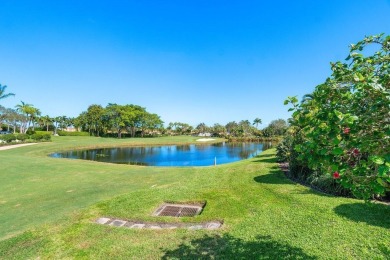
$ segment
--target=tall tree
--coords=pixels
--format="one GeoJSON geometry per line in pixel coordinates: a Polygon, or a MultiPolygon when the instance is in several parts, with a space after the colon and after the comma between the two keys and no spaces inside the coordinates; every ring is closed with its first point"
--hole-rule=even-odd
{"type": "Polygon", "coordinates": [[[202,123],[204,122],[200,123],[197,125],[195,129],[196,129],[199,134],[203,133],[203,134],[209,131],[209,127],[204,123],[202,123]]]}
{"type": "Polygon", "coordinates": [[[59,128],[62,130],[66,129],[70,124],[69,118],[67,116],[63,115],[64,116],[60,116],[58,117],[59,121],[58,120],[59,124],[59,128]]]}
{"type": "Polygon", "coordinates": [[[20,132],[22,133],[26,133],[31,124],[33,123],[36,117],[40,114],[40,110],[34,107],[33,105],[25,103],[22,101],[21,100],[21,104],[16,105],[16,110],[25,116],[24,117],[24,118],[20,127],[20,132]]]}
{"type": "MultiPolygon", "coordinates": [[[[88,125],[86,117],[87,112],[85,111],[83,111],[80,115],[73,120],[73,124],[76,129],[78,129],[78,132],[81,128],[81,131],[87,131],[88,129],[88,125]]],[[[102,119],[103,123],[104,125],[104,114],[102,119]]]]}
{"type": "Polygon", "coordinates": [[[122,105],[112,104],[111,103],[106,106],[105,112],[103,116],[103,121],[104,123],[108,128],[117,132],[118,138],[122,138],[122,133],[125,129],[126,123],[123,114],[122,105]]]}
{"type": "Polygon", "coordinates": [[[35,125],[38,121],[41,114],[41,112],[38,108],[34,108],[33,112],[34,113],[30,114],[30,121],[32,126],[32,130],[35,131],[35,125]]]}
{"type": "Polygon", "coordinates": [[[240,135],[245,136],[250,136],[252,133],[252,128],[251,124],[249,120],[241,120],[238,125],[239,125],[239,131],[240,135]]]}
{"type": "Polygon", "coordinates": [[[53,123],[53,119],[50,116],[46,115],[45,116],[41,116],[40,119],[41,124],[42,122],[43,127],[46,127],[46,131],[49,131],[49,126],[53,123]]]}
{"type": "Polygon", "coordinates": [[[230,121],[232,122],[228,122],[225,127],[227,131],[228,134],[234,136],[238,129],[238,124],[234,121],[230,121]]]}
{"type": "Polygon", "coordinates": [[[104,108],[100,105],[94,104],[89,106],[85,115],[89,128],[89,132],[95,136],[100,136],[100,134],[103,130],[103,116],[105,112],[104,108]]]}
{"type": "Polygon", "coordinates": [[[215,136],[222,137],[226,135],[226,131],[227,131],[225,126],[224,126],[220,124],[216,123],[211,127],[211,131],[214,137],[215,136]]]}
{"type": "Polygon", "coordinates": [[[191,134],[191,132],[193,129],[193,127],[186,123],[178,122],[170,122],[167,128],[169,130],[175,134],[181,135],[184,134],[191,134]]]}
{"type": "Polygon", "coordinates": [[[5,122],[7,125],[7,130],[10,131],[10,126],[14,127],[13,128],[13,132],[16,133],[16,128],[17,130],[18,123],[20,123],[24,117],[24,116],[20,114],[15,110],[10,108],[6,108],[8,109],[3,110],[4,114],[4,118],[5,122]]]}
{"type": "Polygon", "coordinates": [[[51,118],[53,119],[54,127],[54,135],[56,136],[62,120],[62,117],[60,116],[56,116],[58,117],[51,118]]]}
{"type": "Polygon", "coordinates": [[[157,114],[152,114],[145,111],[145,112],[142,117],[140,123],[141,137],[143,137],[145,133],[146,129],[147,130],[153,131],[153,130],[161,128],[163,124],[163,122],[157,114]]]}
{"type": "Polygon", "coordinates": [[[258,129],[258,125],[262,123],[262,120],[259,118],[255,118],[253,122],[253,125],[256,125],[257,130],[258,129]]]}

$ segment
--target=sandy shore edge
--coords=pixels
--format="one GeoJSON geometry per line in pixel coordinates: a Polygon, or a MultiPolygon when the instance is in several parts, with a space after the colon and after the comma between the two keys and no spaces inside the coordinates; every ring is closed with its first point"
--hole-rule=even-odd
{"type": "Polygon", "coordinates": [[[216,139],[204,138],[200,138],[202,139],[197,139],[196,141],[202,142],[213,141],[216,139]]]}

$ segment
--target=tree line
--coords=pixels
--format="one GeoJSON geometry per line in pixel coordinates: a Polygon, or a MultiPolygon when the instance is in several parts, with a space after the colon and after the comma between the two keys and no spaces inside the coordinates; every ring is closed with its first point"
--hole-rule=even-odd
{"type": "MultiPolygon", "coordinates": [[[[257,138],[279,136],[284,135],[288,126],[286,120],[280,119],[272,121],[268,126],[261,130],[257,127],[263,122],[260,118],[255,118],[252,123],[248,120],[234,121],[229,122],[225,125],[217,123],[211,126],[201,123],[194,127],[187,123],[179,122],[170,122],[166,127],[158,114],[147,112],[146,108],[134,104],[121,105],[113,103],[108,104],[106,107],[96,104],[91,105],[77,117],[58,116],[54,117],[43,115],[39,109],[30,104],[21,101],[15,108],[7,108],[0,106],[0,127],[9,131],[26,133],[30,128],[33,132],[37,127],[45,131],[53,131],[55,135],[59,129],[63,130],[70,126],[76,129],[74,130],[87,132],[92,136],[115,136],[120,138],[124,135],[132,137],[138,136],[143,137],[146,135],[150,136],[161,135],[198,135],[222,137],[228,138],[233,137],[246,138],[253,137],[257,138]]],[[[0,99],[15,95],[14,94],[5,92],[7,86],[0,86],[0,99]]]]}
{"type": "Polygon", "coordinates": [[[169,123],[166,129],[166,132],[171,135],[196,134],[210,134],[211,136],[222,137],[244,137],[242,138],[251,137],[258,137],[256,138],[267,137],[280,136],[284,135],[288,127],[287,121],[282,119],[273,120],[268,126],[260,130],[257,126],[262,123],[261,119],[255,118],[252,123],[248,120],[242,120],[238,122],[234,121],[229,122],[225,125],[217,123],[211,126],[206,125],[205,123],[201,123],[194,127],[186,123],[178,122],[173,122],[169,123]]]}
{"type": "Polygon", "coordinates": [[[91,135],[98,136],[109,133],[116,133],[117,137],[121,138],[124,132],[129,133],[131,137],[135,137],[138,133],[142,138],[146,134],[151,134],[156,133],[163,128],[163,122],[159,115],[149,112],[143,107],[131,104],[125,105],[111,104],[111,103],[104,107],[94,104],[89,106],[87,110],[81,113],[74,121],[74,125],[81,128],[84,131],[88,131],[91,135]]]}

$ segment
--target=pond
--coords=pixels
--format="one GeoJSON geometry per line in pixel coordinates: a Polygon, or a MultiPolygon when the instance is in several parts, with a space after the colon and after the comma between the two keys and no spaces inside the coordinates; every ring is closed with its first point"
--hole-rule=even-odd
{"type": "Polygon", "coordinates": [[[105,148],[85,150],[78,150],[56,153],[50,155],[51,157],[60,158],[80,159],[111,163],[153,166],[208,166],[216,164],[224,164],[250,158],[259,154],[264,150],[271,147],[272,143],[227,143],[222,143],[197,145],[193,144],[189,145],[176,145],[160,146],[138,147],[105,148]]]}

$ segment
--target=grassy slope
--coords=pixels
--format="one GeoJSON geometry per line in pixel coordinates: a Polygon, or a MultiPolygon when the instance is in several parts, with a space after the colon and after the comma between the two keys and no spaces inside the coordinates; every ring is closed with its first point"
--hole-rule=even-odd
{"type": "Polygon", "coordinates": [[[3,151],[0,151],[0,174],[1,178],[0,187],[0,240],[40,223],[57,219],[68,213],[107,198],[139,188],[147,186],[156,179],[161,181],[162,177],[155,175],[160,172],[167,172],[167,178],[180,171],[179,169],[169,171],[152,167],[135,167],[120,165],[98,163],[86,161],[48,158],[47,154],[57,151],[69,149],[75,147],[80,148],[98,146],[138,145],[146,143],[155,145],[160,144],[194,142],[197,138],[187,137],[155,138],[145,139],[130,139],[124,140],[86,137],[57,137],[53,143],[43,143],[36,145],[3,151]]]}
{"type": "MultiPolygon", "coordinates": [[[[97,143],[108,145],[124,144],[121,140],[72,137],[57,138],[55,142],[0,152],[2,182],[0,184],[0,235],[3,239],[28,228],[52,221],[56,222],[13,237],[0,243],[0,258],[40,257],[47,258],[81,257],[94,258],[189,258],[201,255],[205,258],[219,257],[224,258],[331,258],[386,258],[390,253],[390,207],[381,205],[367,205],[357,200],[327,196],[313,192],[307,188],[290,182],[278,170],[273,151],[266,151],[260,157],[236,163],[214,167],[188,168],[169,168],[124,166],[74,160],[52,159],[45,156],[48,152],[73,146],[85,147],[97,143]],[[225,224],[222,230],[215,231],[161,230],[133,230],[100,226],[90,222],[101,216],[108,216],[149,221],[157,220],[149,215],[163,200],[207,200],[207,205],[202,215],[192,218],[177,219],[163,218],[157,221],[201,221],[223,218],[225,224]]],[[[191,142],[192,138],[174,138],[131,140],[133,145],[137,142],[158,143],[191,142]]]]}

